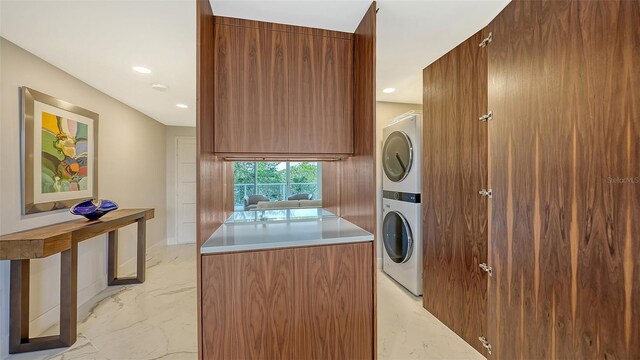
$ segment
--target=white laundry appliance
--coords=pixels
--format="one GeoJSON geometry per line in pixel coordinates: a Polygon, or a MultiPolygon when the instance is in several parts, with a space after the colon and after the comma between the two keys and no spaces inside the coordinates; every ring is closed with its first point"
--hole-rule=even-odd
{"type": "Polygon", "coordinates": [[[383,206],[382,213],[383,269],[386,273],[415,295],[422,295],[422,267],[423,259],[422,255],[421,202],[421,114],[411,112],[400,116],[390,122],[383,130],[383,150],[382,154],[383,170],[383,206]]]}
{"type": "Polygon", "coordinates": [[[421,139],[422,133],[421,114],[412,112],[400,116],[390,122],[390,124],[383,128],[382,166],[383,170],[383,190],[404,192],[411,193],[421,193],[421,166],[419,157],[421,157],[421,139]]]}
{"type": "Polygon", "coordinates": [[[415,295],[422,295],[422,272],[423,268],[420,194],[411,194],[385,191],[383,200],[382,225],[383,255],[383,271],[415,295]]]}

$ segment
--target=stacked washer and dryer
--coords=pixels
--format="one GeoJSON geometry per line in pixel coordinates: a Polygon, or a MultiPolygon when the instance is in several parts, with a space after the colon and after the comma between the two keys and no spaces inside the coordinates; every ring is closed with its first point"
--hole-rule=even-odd
{"type": "Polygon", "coordinates": [[[415,295],[422,295],[422,244],[421,221],[421,166],[419,157],[421,153],[421,113],[411,112],[396,118],[383,128],[383,148],[382,152],[383,184],[382,234],[384,247],[383,256],[383,271],[415,295]]]}

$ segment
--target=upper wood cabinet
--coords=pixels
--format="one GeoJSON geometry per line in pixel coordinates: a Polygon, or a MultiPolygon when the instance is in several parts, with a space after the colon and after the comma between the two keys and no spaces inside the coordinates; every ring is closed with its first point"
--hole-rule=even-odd
{"type": "Polygon", "coordinates": [[[293,153],[351,153],[353,149],[353,119],[352,100],[353,78],[352,69],[353,57],[352,40],[332,37],[323,37],[304,34],[291,34],[289,50],[291,71],[289,81],[290,98],[289,139],[289,150],[293,153]]]}
{"type": "Polygon", "coordinates": [[[216,18],[215,33],[215,58],[214,121],[215,153],[224,157],[261,156],[285,157],[299,155],[306,156],[340,154],[346,156],[353,153],[353,34],[323,30],[229,18],[216,18]]]}
{"type": "Polygon", "coordinates": [[[289,99],[287,95],[289,86],[289,66],[287,33],[268,31],[255,28],[215,24],[215,88],[214,92],[215,126],[215,152],[284,153],[288,152],[288,123],[289,99]]]}

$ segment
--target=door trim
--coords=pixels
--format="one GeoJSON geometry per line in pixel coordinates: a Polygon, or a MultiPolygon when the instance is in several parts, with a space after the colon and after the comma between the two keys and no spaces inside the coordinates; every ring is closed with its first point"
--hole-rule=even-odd
{"type": "MultiPolygon", "coordinates": [[[[181,140],[193,140],[197,146],[197,141],[196,137],[186,136],[175,136],[174,141],[174,192],[172,201],[175,209],[173,218],[174,221],[173,242],[168,245],[183,245],[188,243],[181,243],[179,237],[179,216],[178,205],[179,207],[178,198],[179,194],[178,187],[179,168],[178,153],[178,146],[181,140]]],[[[197,158],[193,160],[197,165],[197,158]]],[[[196,244],[198,239],[194,239],[196,244]]],[[[197,147],[196,149],[196,158],[197,156],[197,147]]],[[[196,215],[196,221],[197,219],[197,213],[196,215]]]]}

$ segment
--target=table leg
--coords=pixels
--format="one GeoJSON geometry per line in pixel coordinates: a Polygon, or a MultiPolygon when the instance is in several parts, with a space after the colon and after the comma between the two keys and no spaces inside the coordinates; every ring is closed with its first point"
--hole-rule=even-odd
{"type": "Polygon", "coordinates": [[[60,313],[60,335],[49,336],[34,338],[29,338],[29,308],[30,260],[11,260],[10,299],[10,320],[9,353],[18,353],[72,346],[77,338],[77,242],[71,248],[61,253],[60,313]]]}
{"type": "Polygon", "coordinates": [[[115,230],[108,233],[108,285],[113,285],[117,277],[117,269],[118,243],[118,230],[115,230]]]}
{"type": "Polygon", "coordinates": [[[146,268],[146,218],[142,218],[137,220],[137,280],[141,283],[145,282],[146,268]]]}
{"type": "Polygon", "coordinates": [[[143,283],[145,281],[146,261],[146,218],[141,218],[137,220],[137,273],[135,277],[129,277],[119,278],[117,275],[118,253],[118,230],[111,231],[108,235],[108,285],[122,285],[143,283]]]}
{"type": "Polygon", "coordinates": [[[10,264],[10,324],[9,328],[10,332],[10,353],[18,352],[22,343],[29,341],[29,308],[30,260],[12,260],[10,264]]]}
{"type": "Polygon", "coordinates": [[[61,306],[60,319],[60,340],[69,346],[76,342],[77,336],[77,265],[78,260],[77,255],[78,253],[77,248],[78,244],[72,240],[72,249],[61,253],[61,267],[60,302],[61,306]]]}

